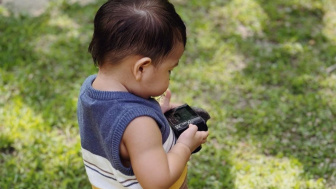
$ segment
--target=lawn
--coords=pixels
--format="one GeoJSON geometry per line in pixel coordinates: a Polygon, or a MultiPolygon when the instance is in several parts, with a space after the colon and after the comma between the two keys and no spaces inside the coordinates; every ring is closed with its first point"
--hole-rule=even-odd
{"type": "MultiPolygon", "coordinates": [[[[212,119],[208,122],[210,133],[209,140],[203,147],[202,151],[192,156],[189,165],[189,189],[336,189],[336,72],[331,67],[336,64],[336,1],[330,0],[171,0],[188,27],[188,42],[186,50],[179,65],[172,74],[170,89],[173,94],[173,100],[204,108],[210,112],[212,119]]],[[[16,15],[0,5],[0,189],[15,188],[90,188],[81,158],[80,143],[76,113],[76,106],[79,89],[84,79],[97,71],[87,50],[92,34],[92,22],[95,13],[103,1],[99,0],[95,3],[84,5],[63,0],[53,0],[45,13],[37,17],[31,17],[27,15],[16,15]]]]}

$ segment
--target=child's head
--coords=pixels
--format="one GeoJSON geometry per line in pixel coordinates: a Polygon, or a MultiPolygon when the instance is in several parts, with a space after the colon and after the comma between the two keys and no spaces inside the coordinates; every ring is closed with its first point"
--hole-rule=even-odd
{"type": "Polygon", "coordinates": [[[89,47],[89,51],[92,55],[94,61],[96,65],[100,66],[106,63],[117,63],[121,61],[126,57],[132,55],[139,55],[151,58],[153,64],[158,65],[172,50],[177,44],[182,43],[185,47],[186,43],[186,29],[184,24],[180,17],[175,11],[174,6],[166,0],[108,0],[98,11],[94,20],[94,32],[92,40],[89,47]]]}

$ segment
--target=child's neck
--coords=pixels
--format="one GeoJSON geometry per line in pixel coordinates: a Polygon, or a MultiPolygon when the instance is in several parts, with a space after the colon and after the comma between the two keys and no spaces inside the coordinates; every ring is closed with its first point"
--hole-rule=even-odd
{"type": "Polygon", "coordinates": [[[128,92],[143,98],[150,98],[142,94],[143,90],[139,81],[136,77],[134,71],[136,67],[138,62],[142,60],[142,57],[138,56],[130,56],[117,63],[118,64],[106,63],[99,67],[99,70],[96,78],[92,85],[94,89],[102,91],[115,91],[128,92]]]}
{"type": "Polygon", "coordinates": [[[128,92],[127,88],[126,88],[122,82],[123,79],[118,77],[119,74],[117,73],[115,74],[100,70],[99,70],[96,78],[94,82],[92,83],[92,87],[97,90],[104,91],[121,91],[128,92]]]}

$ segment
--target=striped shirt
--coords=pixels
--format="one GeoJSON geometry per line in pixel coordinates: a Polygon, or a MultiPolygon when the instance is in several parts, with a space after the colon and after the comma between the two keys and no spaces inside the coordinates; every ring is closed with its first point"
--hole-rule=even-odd
{"type": "MultiPolygon", "coordinates": [[[[154,99],[144,99],[127,92],[98,91],[93,88],[92,84],[96,76],[92,75],[86,79],[82,86],[79,97],[77,113],[80,132],[83,159],[87,175],[91,183],[94,187],[102,189],[121,188],[138,189],[142,188],[136,178],[131,167],[126,167],[122,164],[119,153],[121,140],[124,132],[129,123],[136,118],[142,116],[147,116],[153,118],[158,125],[162,136],[162,144],[165,151],[168,152],[176,142],[175,136],[162,112],[159,103],[154,99]]],[[[186,175],[184,173],[183,178],[179,178],[179,182],[185,179],[186,175]]]]}

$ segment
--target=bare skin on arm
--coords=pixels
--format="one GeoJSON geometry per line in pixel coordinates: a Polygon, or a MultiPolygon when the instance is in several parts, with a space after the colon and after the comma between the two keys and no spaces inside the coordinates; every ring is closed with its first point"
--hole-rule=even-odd
{"type": "Polygon", "coordinates": [[[205,142],[209,132],[201,131],[197,131],[197,126],[191,124],[189,127],[179,138],[176,145],[167,153],[164,150],[162,146],[162,140],[159,128],[155,121],[149,117],[139,117],[132,121],[127,128],[122,139],[123,151],[120,156],[124,159],[130,159],[134,172],[139,182],[143,188],[152,188],[159,189],[168,188],[179,178],[183,171],[183,170],[189,159],[192,151],[205,142]]]}
{"type": "MultiPolygon", "coordinates": [[[[87,144],[83,149],[87,151],[88,160],[96,161],[97,157],[91,154],[99,156],[103,153],[106,164],[113,165],[108,172],[120,171],[111,178],[101,178],[100,173],[96,171],[87,169],[91,184],[98,185],[102,188],[125,188],[131,185],[135,188],[158,189],[173,186],[180,187],[186,179],[186,166],[192,152],[199,146],[205,142],[209,133],[205,131],[197,131],[197,126],[191,124],[188,129],[181,134],[174,145],[175,140],[170,140],[173,135],[167,122],[161,121],[165,118],[163,113],[179,105],[170,103],[171,93],[168,89],[170,80],[170,76],[174,69],[178,65],[185,48],[187,40],[186,28],[184,22],[176,12],[173,4],[165,0],[140,0],[124,1],[110,0],[100,7],[94,19],[94,32],[89,48],[92,57],[99,70],[96,76],[90,76],[83,85],[79,106],[79,121],[84,132],[81,132],[83,144],[87,144]],[[131,122],[121,121],[125,115],[123,109],[129,110],[129,106],[134,106],[134,112],[130,112],[129,116],[133,116],[131,122]],[[110,148],[115,149],[121,147],[117,155],[113,149],[111,153],[97,151],[96,146],[92,147],[90,144],[98,145],[101,149],[110,148]],[[161,112],[156,102],[152,102],[152,98],[166,93],[160,101],[161,112]],[[107,142],[101,144],[90,139],[98,140],[103,137],[107,142]],[[168,153],[163,146],[163,142],[168,146],[172,146],[168,153]],[[133,170],[134,174],[120,165],[120,158],[123,165],[133,170]],[[87,132],[87,127],[91,131],[93,126],[98,132],[87,132]],[[100,124],[112,123],[106,128],[100,124]],[[119,135],[113,135],[106,136],[107,132],[119,135]],[[99,108],[101,107],[101,111],[92,111],[99,108]],[[120,142],[120,135],[123,135],[120,142]]],[[[105,164],[101,167],[105,168],[105,164]]]]}

